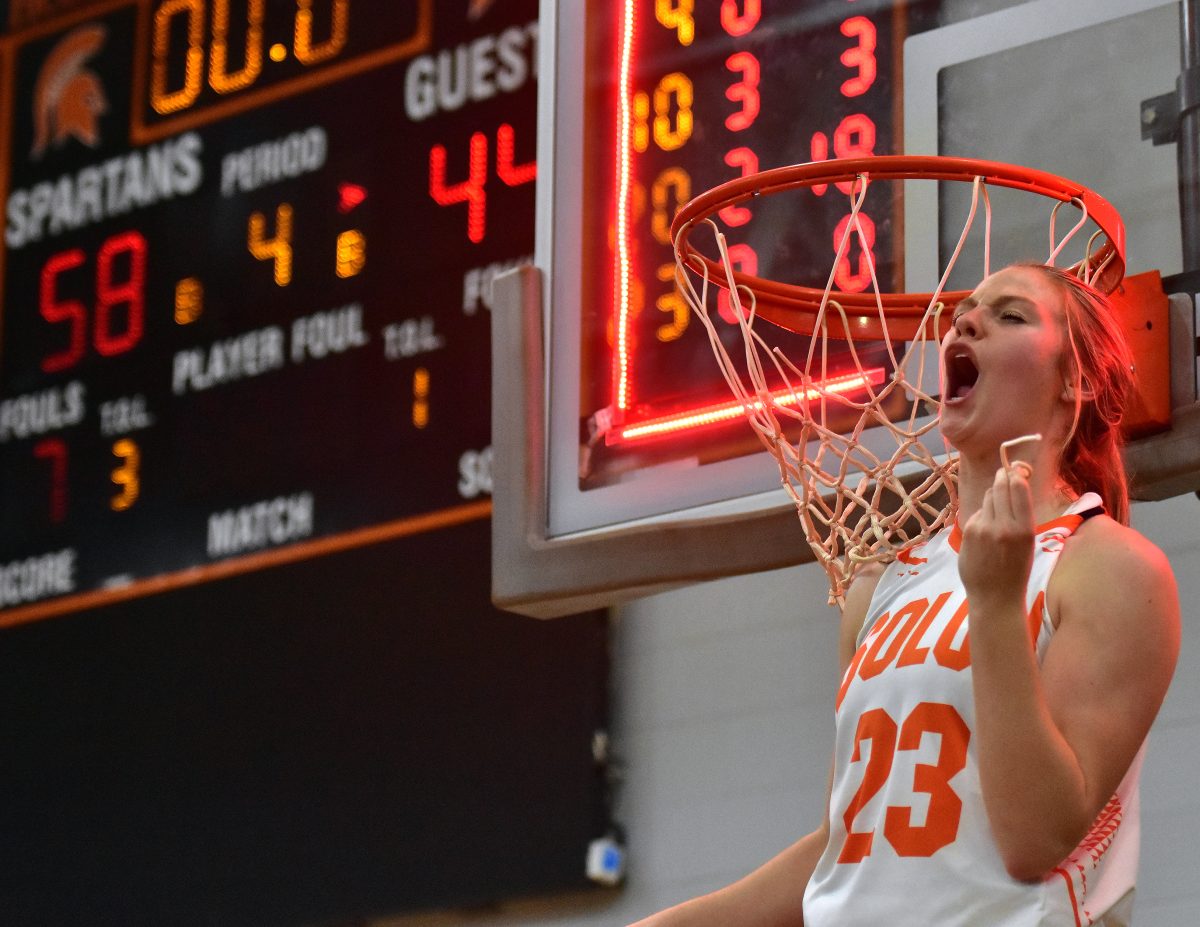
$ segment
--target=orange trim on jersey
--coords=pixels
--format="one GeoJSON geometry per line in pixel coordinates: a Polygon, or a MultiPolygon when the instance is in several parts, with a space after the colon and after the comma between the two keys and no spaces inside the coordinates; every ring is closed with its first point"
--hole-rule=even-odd
{"type": "MultiPolygon", "coordinates": [[[[1039,536],[1048,531],[1065,528],[1072,534],[1084,520],[1083,516],[1078,514],[1070,514],[1055,518],[1035,528],[1035,536],[1039,536]]],[[[962,531],[957,518],[951,528],[949,543],[955,553],[959,553],[962,539],[962,531]]]]}
{"type": "Polygon", "coordinates": [[[1080,919],[1077,900],[1072,879],[1069,873],[1064,868],[1058,867],[1053,870],[1053,872],[1061,875],[1066,884],[1072,912],[1075,919],[1075,927],[1083,927],[1080,919]]]}
{"type": "Polygon", "coordinates": [[[1030,635],[1031,643],[1036,650],[1038,638],[1040,634],[1042,621],[1042,613],[1045,601],[1045,591],[1043,590],[1038,592],[1031,607],[1027,617],[1027,627],[1030,635]]]}
{"type": "Polygon", "coordinates": [[[927,542],[919,542],[901,550],[897,556],[897,560],[908,565],[915,566],[923,565],[928,562],[928,558],[918,557],[915,555],[915,551],[927,542]]]}

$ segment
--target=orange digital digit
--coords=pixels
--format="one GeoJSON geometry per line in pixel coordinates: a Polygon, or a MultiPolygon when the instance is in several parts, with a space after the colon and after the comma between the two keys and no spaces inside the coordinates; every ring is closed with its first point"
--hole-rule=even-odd
{"type": "Polygon", "coordinates": [[[350,229],[339,234],[336,246],[336,273],[338,277],[343,279],[355,276],[364,268],[366,260],[366,237],[359,229],[350,229]]]}
{"type": "Polygon", "coordinates": [[[650,134],[649,122],[650,108],[650,98],[648,93],[638,92],[633,95],[630,109],[632,144],[633,149],[639,153],[643,153],[649,148],[650,134]]]}
{"type": "Polygon", "coordinates": [[[153,59],[151,73],[151,105],[160,116],[175,113],[192,105],[200,94],[203,68],[204,10],[203,0],[168,0],[155,11],[154,20],[153,59]],[[172,90],[167,87],[168,63],[171,55],[170,34],[173,21],[180,13],[187,17],[187,47],[185,51],[184,82],[182,87],[172,90]]]}
{"type": "Polygon", "coordinates": [[[651,202],[652,206],[651,231],[656,241],[665,245],[670,244],[670,225],[678,208],[691,199],[691,178],[687,171],[678,167],[672,167],[661,172],[656,178],[651,187],[651,202]]]}
{"type": "Polygon", "coordinates": [[[693,134],[693,86],[691,80],[682,72],[673,72],[663,77],[656,88],[653,101],[654,109],[653,136],[656,143],[663,151],[671,151],[682,147],[693,134]]]}
{"type": "Polygon", "coordinates": [[[275,283],[279,286],[287,286],[292,280],[292,207],[286,202],[277,207],[275,221],[275,235],[267,240],[265,228],[266,222],[263,213],[255,212],[250,215],[248,230],[248,248],[256,259],[273,262],[273,272],[275,283]]]}
{"type": "Polygon", "coordinates": [[[294,52],[298,60],[307,66],[333,57],[341,51],[347,41],[349,14],[349,0],[333,0],[330,12],[329,36],[324,41],[313,44],[313,0],[297,0],[298,9],[295,20],[294,52]]]}
{"type": "Polygon", "coordinates": [[[429,421],[429,404],[428,400],[430,389],[430,378],[429,371],[422,367],[414,372],[413,387],[412,424],[419,429],[425,428],[429,421]]]}
{"type": "Polygon", "coordinates": [[[140,449],[134,440],[126,438],[115,442],[112,448],[112,454],[122,461],[121,465],[114,469],[111,474],[111,481],[121,489],[120,494],[110,500],[110,508],[114,511],[125,511],[132,506],[140,494],[140,449]]]}
{"type": "Polygon", "coordinates": [[[694,0],[656,0],[655,11],[658,22],[666,28],[675,30],[679,45],[690,46],[694,39],[695,27],[693,15],[694,5],[694,0]]]}
{"type": "Polygon", "coordinates": [[[217,92],[223,94],[243,89],[253,83],[261,72],[263,44],[262,33],[263,11],[263,0],[251,0],[247,3],[245,48],[242,53],[242,67],[234,72],[228,71],[228,54],[229,0],[214,0],[211,36],[211,49],[209,65],[209,85],[217,92]]]}
{"type": "Polygon", "coordinates": [[[671,262],[661,265],[658,269],[656,275],[659,281],[672,284],[669,291],[659,296],[655,304],[658,311],[671,315],[671,321],[658,327],[656,331],[656,339],[660,342],[669,342],[677,340],[686,330],[690,321],[691,312],[686,302],[674,287],[675,275],[675,264],[671,262]]]}

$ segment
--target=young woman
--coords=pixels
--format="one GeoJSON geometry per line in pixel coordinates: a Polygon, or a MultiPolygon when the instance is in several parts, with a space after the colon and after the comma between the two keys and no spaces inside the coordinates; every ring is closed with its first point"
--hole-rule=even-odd
{"type": "Polygon", "coordinates": [[[841,635],[842,686],[837,696],[836,739],[825,820],[820,827],[740,882],[642,921],[640,926],[753,925],[967,927],[1122,927],[1129,923],[1137,861],[1137,783],[1143,744],[1170,682],[1179,647],[1178,599],[1171,570],[1163,554],[1128,526],[1128,498],[1120,451],[1119,420],[1132,383],[1129,353],[1107,300],[1065,272],[1038,265],[1016,265],[992,275],[958,306],[943,345],[942,432],[959,452],[957,524],[860,578],[846,596],[841,635]]]}

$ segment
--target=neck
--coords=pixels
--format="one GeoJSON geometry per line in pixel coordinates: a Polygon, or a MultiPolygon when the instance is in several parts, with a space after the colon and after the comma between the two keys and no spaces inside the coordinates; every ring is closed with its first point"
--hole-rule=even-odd
{"type": "MultiPolygon", "coordinates": [[[[1026,445],[1023,453],[1009,458],[1025,460],[1033,469],[1029,479],[1035,524],[1039,525],[1058,517],[1077,496],[1060,477],[1051,445],[1044,441],[1035,446],[1026,445]]],[[[981,508],[985,494],[995,481],[996,472],[1002,466],[999,451],[992,455],[983,456],[959,455],[957,485],[959,506],[958,521],[962,526],[981,508]]]]}

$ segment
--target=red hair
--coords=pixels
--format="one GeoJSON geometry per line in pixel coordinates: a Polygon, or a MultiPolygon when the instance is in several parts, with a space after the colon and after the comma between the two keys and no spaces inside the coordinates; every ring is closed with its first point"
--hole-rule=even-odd
{"type": "Polygon", "coordinates": [[[1095,491],[1100,495],[1110,516],[1122,524],[1129,524],[1128,484],[1124,465],[1121,420],[1134,389],[1132,354],[1123,333],[1123,324],[1110,299],[1075,276],[1073,272],[1040,264],[1032,263],[1019,265],[1037,270],[1062,293],[1069,349],[1064,356],[1064,380],[1075,398],[1075,415],[1060,461],[1060,475],[1075,492],[1095,491]]]}

